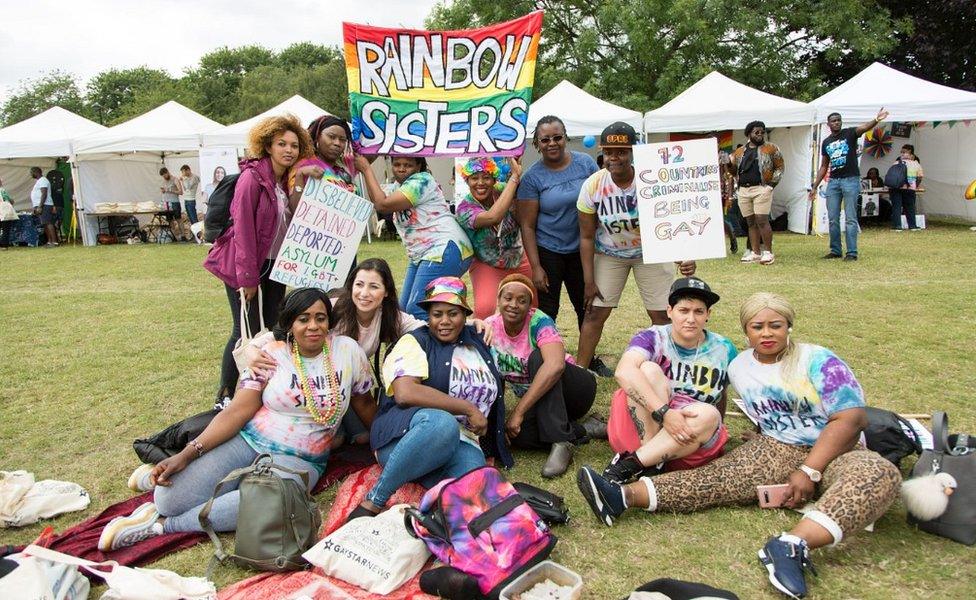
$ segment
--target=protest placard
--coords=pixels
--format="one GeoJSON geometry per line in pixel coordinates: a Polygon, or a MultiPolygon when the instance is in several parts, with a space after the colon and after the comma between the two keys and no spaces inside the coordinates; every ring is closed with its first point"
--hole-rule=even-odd
{"type": "Polygon", "coordinates": [[[287,229],[284,240],[275,260],[270,278],[292,287],[316,287],[327,291],[342,284],[351,266],[373,208],[370,202],[344,189],[322,180],[309,178],[306,182],[303,194],[287,229]]]}
{"type": "Polygon", "coordinates": [[[515,20],[477,29],[450,31],[391,29],[348,23],[343,24],[344,45],[354,145],[361,154],[437,156],[521,155],[526,137],[526,128],[542,22],[542,12],[538,11],[515,20]]]}
{"type": "Polygon", "coordinates": [[[717,141],[713,138],[696,140],[638,145],[633,147],[637,199],[640,224],[643,259],[645,263],[721,258],[725,256],[723,216],[717,141]]]}

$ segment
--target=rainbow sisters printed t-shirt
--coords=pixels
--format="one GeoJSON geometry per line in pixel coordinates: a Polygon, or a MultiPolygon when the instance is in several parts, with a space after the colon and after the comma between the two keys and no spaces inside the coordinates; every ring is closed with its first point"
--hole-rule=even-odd
{"type": "Polygon", "coordinates": [[[800,344],[799,368],[795,381],[788,383],[783,380],[781,371],[782,363],[770,364],[759,363],[751,349],[742,352],[730,365],[729,374],[731,382],[743,399],[747,414],[758,422],[761,432],[787,444],[806,446],[814,445],[831,415],[843,410],[865,406],[863,391],[849,367],[838,357],[828,349],[813,344],[800,344]]]}
{"type": "Polygon", "coordinates": [[[583,183],[577,203],[578,211],[585,214],[596,214],[598,221],[595,239],[596,250],[602,254],[624,259],[640,258],[642,254],[641,238],[636,197],[636,186],[633,182],[627,189],[622,189],[613,182],[610,172],[606,169],[602,169],[592,175],[583,183]]]}
{"type": "Polygon", "coordinates": [[[626,352],[637,352],[647,360],[657,363],[670,380],[672,393],[681,393],[697,401],[717,405],[728,382],[730,362],[737,356],[737,350],[728,338],[706,330],[704,342],[697,348],[686,348],[675,343],[671,336],[671,324],[666,325],[656,325],[637,333],[631,340],[626,352]]]}
{"type": "Polygon", "coordinates": [[[522,397],[530,386],[528,363],[529,357],[535,349],[551,343],[564,343],[553,320],[542,311],[532,308],[527,315],[522,330],[513,338],[506,333],[502,316],[497,313],[485,319],[485,323],[491,328],[492,336],[491,350],[497,367],[503,378],[511,384],[511,388],[517,397],[522,397]]]}
{"type": "Polygon", "coordinates": [[[439,185],[429,172],[423,171],[412,175],[401,184],[388,187],[385,193],[390,194],[398,190],[410,201],[412,207],[394,213],[394,223],[406,249],[409,260],[415,264],[423,260],[440,262],[447,244],[453,241],[459,248],[462,260],[472,256],[473,250],[467,236],[456,221],[439,185]]]}
{"type": "MultiPolygon", "coordinates": [[[[338,378],[340,395],[339,413],[334,423],[328,426],[315,422],[306,407],[306,399],[302,391],[297,368],[293,361],[291,347],[283,342],[275,341],[264,346],[264,350],[276,360],[277,367],[272,377],[266,382],[257,378],[247,369],[242,374],[240,387],[262,392],[262,406],[239,433],[256,452],[293,455],[319,466],[320,472],[324,470],[331,442],[353,395],[368,394],[375,383],[367,357],[357,343],[349,337],[334,335],[329,337],[330,356],[338,378]]],[[[330,387],[325,372],[325,357],[321,353],[318,357],[304,359],[306,373],[316,396],[316,405],[323,414],[330,405],[330,387]]]]}
{"type": "MultiPolygon", "coordinates": [[[[396,344],[385,359],[382,370],[382,377],[386,392],[389,396],[393,396],[392,382],[398,377],[415,377],[425,381],[430,375],[430,368],[450,369],[449,389],[445,392],[450,396],[472,403],[486,418],[499,394],[496,379],[476,348],[461,343],[455,344],[450,365],[430,365],[427,356],[415,337],[411,335],[405,335],[396,344]]],[[[454,415],[461,424],[467,425],[467,418],[459,415],[454,415]]]]}

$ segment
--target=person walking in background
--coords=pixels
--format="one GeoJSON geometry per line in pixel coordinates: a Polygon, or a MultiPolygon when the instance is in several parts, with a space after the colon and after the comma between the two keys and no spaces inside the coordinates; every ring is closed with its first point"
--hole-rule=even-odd
{"type": "Polygon", "coordinates": [[[181,174],[180,183],[182,190],[182,198],[187,217],[191,225],[199,221],[196,208],[196,202],[200,181],[200,177],[193,173],[189,165],[183,164],[180,170],[181,174]]]}
{"type": "Polygon", "coordinates": [[[43,176],[41,168],[35,166],[30,169],[31,177],[36,180],[31,192],[30,197],[34,213],[40,217],[40,223],[44,228],[46,239],[46,247],[58,247],[58,236],[54,225],[56,210],[52,194],[50,181],[43,176]]]}
{"type": "Polygon", "coordinates": [[[899,157],[895,160],[895,164],[904,163],[906,171],[906,180],[904,184],[896,188],[888,190],[891,204],[891,226],[893,231],[902,231],[902,214],[905,214],[908,230],[919,230],[916,220],[916,191],[920,186],[924,173],[918,157],[914,154],[914,146],[910,144],[904,144],[901,149],[899,157]]]}
{"type": "Polygon", "coordinates": [[[830,175],[826,191],[826,199],[829,223],[830,250],[823,258],[828,259],[835,259],[843,257],[847,261],[856,261],[858,257],[857,241],[859,230],[857,204],[860,192],[860,174],[857,153],[857,140],[865,133],[887,118],[889,113],[882,108],[873,120],[855,127],[843,128],[841,115],[835,112],[827,116],[827,123],[831,134],[821,142],[821,161],[819,170],[809,195],[811,202],[815,199],[819,186],[829,171],[830,175]],[[846,256],[842,255],[842,248],[840,234],[840,211],[843,202],[845,217],[845,237],[847,248],[846,256]]]}
{"type": "MultiPolygon", "coordinates": [[[[556,321],[559,312],[561,292],[564,282],[576,315],[578,327],[582,328],[585,313],[583,269],[580,256],[578,215],[576,204],[584,181],[599,170],[595,161],[585,153],[566,150],[567,136],[564,123],[560,118],[550,115],[539,118],[533,136],[533,144],[543,158],[526,168],[518,189],[519,215],[523,246],[533,273],[532,279],[538,293],[539,309],[556,321]]],[[[595,357],[588,365],[582,365],[605,377],[612,376],[612,372],[599,358],[595,357]]]]}
{"type": "Polygon", "coordinates": [[[746,263],[758,262],[764,265],[772,264],[775,259],[772,249],[772,230],[769,220],[772,202],[773,190],[780,180],[784,169],[784,160],[778,147],[774,144],[765,141],[766,129],[763,121],[755,121],[748,123],[744,131],[749,141],[742,147],[737,149],[730,158],[737,180],[739,209],[747,221],[750,249],[741,257],[741,262],[746,263]]]}

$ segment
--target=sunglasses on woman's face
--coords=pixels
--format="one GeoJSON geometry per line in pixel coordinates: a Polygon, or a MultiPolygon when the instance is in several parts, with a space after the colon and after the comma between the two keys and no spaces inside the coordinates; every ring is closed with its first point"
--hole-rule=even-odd
{"type": "Polygon", "coordinates": [[[562,142],[565,136],[561,135],[555,135],[553,136],[540,138],[538,141],[540,145],[547,145],[551,142],[556,143],[562,142]]]}

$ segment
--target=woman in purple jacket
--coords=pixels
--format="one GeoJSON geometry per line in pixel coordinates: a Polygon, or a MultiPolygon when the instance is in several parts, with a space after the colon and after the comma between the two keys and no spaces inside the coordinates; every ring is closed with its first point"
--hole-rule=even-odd
{"type": "Polygon", "coordinates": [[[242,161],[230,209],[232,224],[215,242],[203,266],[224,282],[233,320],[233,328],[223,353],[220,384],[215,407],[222,408],[234,394],[239,375],[232,352],[241,335],[240,311],[242,294],[248,304],[248,320],[254,335],[259,326],[258,287],[262,291],[264,323],[276,323],[280,303],[285,293],[285,285],[268,279],[273,261],[280,247],[292,215],[288,200],[287,177],[289,169],[301,159],[312,154],[312,143],[307,131],[294,115],[285,115],[265,118],[249,132],[247,152],[249,158],[242,161]]]}

